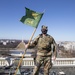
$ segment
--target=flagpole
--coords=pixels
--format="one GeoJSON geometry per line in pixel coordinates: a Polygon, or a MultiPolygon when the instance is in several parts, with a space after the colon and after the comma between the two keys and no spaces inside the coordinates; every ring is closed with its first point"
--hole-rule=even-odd
{"type": "Polygon", "coordinates": [[[24,53],[19,61],[19,63],[15,72],[14,75],[16,75],[17,72],[23,60],[24,55],[25,57],[26,51],[33,37],[35,33],[37,28],[35,28],[28,42],[28,44],[27,48],[26,47],[24,53]]]}

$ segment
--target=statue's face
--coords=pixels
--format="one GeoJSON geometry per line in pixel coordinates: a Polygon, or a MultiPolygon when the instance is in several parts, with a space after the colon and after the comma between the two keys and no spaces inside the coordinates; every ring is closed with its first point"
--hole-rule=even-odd
{"type": "Polygon", "coordinates": [[[42,34],[47,34],[47,30],[45,29],[40,30],[42,31],[42,34]]]}

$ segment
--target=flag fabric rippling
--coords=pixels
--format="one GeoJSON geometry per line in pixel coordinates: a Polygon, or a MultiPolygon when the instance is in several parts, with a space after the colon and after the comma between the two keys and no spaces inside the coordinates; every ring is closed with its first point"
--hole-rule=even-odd
{"type": "Polygon", "coordinates": [[[43,13],[40,13],[30,9],[25,7],[26,11],[26,15],[21,18],[20,21],[23,23],[31,26],[37,28],[40,21],[43,15],[43,13]]]}

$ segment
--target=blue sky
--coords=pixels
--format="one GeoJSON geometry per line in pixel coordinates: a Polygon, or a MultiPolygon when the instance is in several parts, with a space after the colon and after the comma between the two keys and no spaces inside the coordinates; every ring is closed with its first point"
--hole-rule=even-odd
{"type": "Polygon", "coordinates": [[[33,27],[29,26],[24,24],[19,21],[21,18],[21,17],[25,15],[25,7],[26,7],[38,12],[43,12],[45,10],[44,14],[41,20],[37,29],[33,38],[37,36],[37,35],[41,33],[41,26],[44,25],[48,26],[48,34],[49,34],[54,37],[55,40],[58,41],[75,41],[75,0],[0,0],[0,39],[23,39],[21,38],[26,39],[30,39],[31,36],[34,29],[33,27]]]}

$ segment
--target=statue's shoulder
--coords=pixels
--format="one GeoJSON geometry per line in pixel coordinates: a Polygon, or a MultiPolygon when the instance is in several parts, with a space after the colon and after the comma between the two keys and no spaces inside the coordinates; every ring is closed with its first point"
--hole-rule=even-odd
{"type": "Polygon", "coordinates": [[[39,34],[39,35],[34,38],[37,39],[38,39],[42,37],[42,34],[39,34]]]}
{"type": "Polygon", "coordinates": [[[47,34],[47,37],[52,38],[53,38],[51,35],[47,34]]]}

